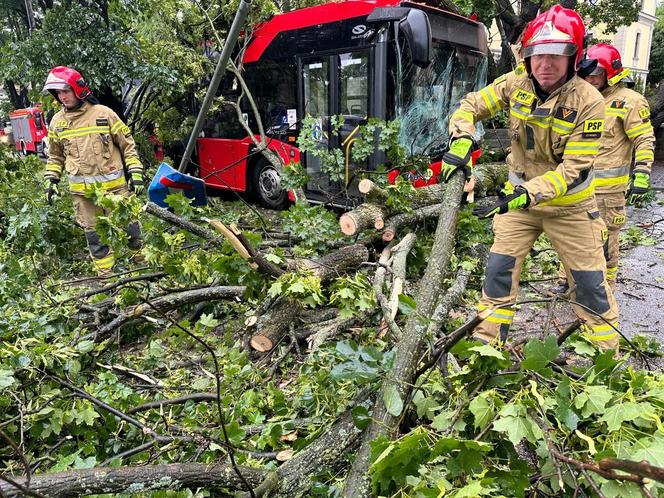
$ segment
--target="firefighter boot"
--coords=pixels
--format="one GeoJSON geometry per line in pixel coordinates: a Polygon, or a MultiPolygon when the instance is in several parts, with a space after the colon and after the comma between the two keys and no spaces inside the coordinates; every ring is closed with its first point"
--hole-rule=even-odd
{"type": "Polygon", "coordinates": [[[85,231],[85,234],[90,255],[97,271],[97,272],[100,277],[106,277],[112,274],[113,268],[115,261],[114,254],[111,248],[106,244],[102,243],[98,234],[93,230],[85,231]]]}
{"type": "Polygon", "coordinates": [[[141,253],[141,250],[143,246],[143,240],[140,225],[138,221],[131,221],[127,227],[126,231],[129,235],[128,246],[131,254],[130,258],[133,263],[140,265],[145,263],[145,259],[141,253]]]}
{"type": "Polygon", "coordinates": [[[555,295],[566,295],[569,291],[569,286],[565,269],[563,264],[561,262],[558,271],[558,279],[556,283],[550,290],[550,294],[555,295]]]}

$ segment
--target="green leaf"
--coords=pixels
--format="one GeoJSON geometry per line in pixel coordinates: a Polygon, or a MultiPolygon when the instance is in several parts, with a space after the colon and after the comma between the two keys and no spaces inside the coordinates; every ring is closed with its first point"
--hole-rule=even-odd
{"type": "Polygon", "coordinates": [[[14,370],[0,369],[0,388],[3,388],[11,386],[15,383],[15,379],[13,376],[14,370]]]}
{"type": "Polygon", "coordinates": [[[495,409],[494,404],[487,399],[489,397],[489,393],[482,393],[471,401],[469,405],[469,410],[474,416],[474,428],[484,428],[492,419],[495,413],[495,409]]]}
{"type": "Polygon", "coordinates": [[[355,427],[356,427],[360,430],[364,430],[369,424],[371,420],[368,409],[362,406],[355,406],[351,411],[351,413],[355,427]]]}
{"type": "Polygon", "coordinates": [[[533,421],[526,417],[522,416],[516,417],[501,417],[496,420],[493,425],[493,429],[498,432],[506,433],[512,444],[516,445],[525,438],[531,443],[536,444],[543,436],[541,430],[533,421]]]}
{"type": "Polygon", "coordinates": [[[532,370],[537,372],[541,371],[554,359],[560,354],[560,348],[557,344],[557,339],[553,336],[548,336],[544,342],[537,339],[529,341],[523,348],[525,358],[521,365],[522,370],[532,370]]]}
{"type": "Polygon", "coordinates": [[[608,432],[613,432],[619,430],[623,422],[627,422],[632,421],[639,417],[643,412],[645,404],[650,407],[652,406],[646,403],[641,403],[625,402],[627,403],[618,404],[610,406],[599,420],[601,422],[607,422],[608,432]]]}
{"type": "Polygon", "coordinates": [[[613,398],[614,393],[605,386],[585,386],[584,391],[577,396],[574,401],[574,406],[578,409],[582,410],[581,413],[582,417],[587,418],[592,415],[604,413],[606,404],[613,398]]]}
{"type": "Polygon", "coordinates": [[[474,346],[468,349],[476,352],[481,356],[498,358],[498,359],[502,360],[506,359],[504,353],[489,345],[482,345],[480,346],[474,346]]]}
{"type": "Polygon", "coordinates": [[[637,449],[630,456],[630,460],[640,461],[644,460],[653,465],[661,467],[664,466],[664,439],[659,437],[655,438],[644,438],[638,441],[633,445],[632,450],[637,449]]]}
{"type": "Polygon", "coordinates": [[[405,315],[409,315],[411,313],[416,310],[417,305],[415,299],[408,295],[403,293],[398,296],[398,308],[401,313],[405,315]]]}
{"type": "Polygon", "coordinates": [[[90,340],[82,340],[77,343],[76,347],[77,351],[84,354],[89,352],[93,350],[95,348],[95,344],[94,341],[90,340]]]}
{"type": "Polygon", "coordinates": [[[276,264],[277,265],[283,263],[283,259],[279,256],[273,253],[269,253],[265,255],[265,259],[272,263],[276,264]]]}
{"type": "Polygon", "coordinates": [[[621,482],[613,480],[610,480],[603,483],[600,488],[603,494],[607,498],[642,498],[643,496],[639,488],[635,483],[625,482],[621,482]]]}
{"type": "Polygon", "coordinates": [[[403,402],[397,389],[395,385],[389,384],[386,388],[383,394],[383,401],[385,405],[387,412],[396,417],[400,415],[403,409],[403,402]]]}
{"type": "Polygon", "coordinates": [[[213,314],[202,314],[200,318],[199,319],[199,323],[203,326],[211,329],[219,325],[219,320],[215,319],[213,314]]]}
{"type": "Polygon", "coordinates": [[[92,406],[86,406],[84,409],[75,411],[75,416],[76,424],[79,425],[85,424],[89,426],[93,425],[95,419],[101,416],[94,410],[92,406]]]}

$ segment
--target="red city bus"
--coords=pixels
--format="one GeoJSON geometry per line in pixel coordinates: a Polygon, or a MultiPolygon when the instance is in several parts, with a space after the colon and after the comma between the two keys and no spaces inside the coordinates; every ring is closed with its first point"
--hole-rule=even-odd
{"type": "MultiPolygon", "coordinates": [[[[435,182],[435,176],[440,170],[440,160],[449,143],[447,127],[449,113],[464,95],[485,86],[487,67],[487,32],[484,25],[465,17],[422,4],[396,0],[354,0],[311,7],[278,15],[256,27],[244,55],[244,79],[256,102],[271,149],[277,152],[285,162],[302,162],[310,178],[305,190],[308,200],[349,207],[356,198],[359,171],[373,170],[386,159],[378,150],[365,164],[355,164],[350,153],[358,127],[371,117],[387,120],[399,119],[401,124],[399,141],[411,155],[427,155],[431,160],[429,175],[411,177],[416,186],[435,182]],[[345,162],[343,180],[333,181],[321,171],[320,160],[308,152],[299,153],[298,142],[302,118],[308,115],[318,120],[313,135],[321,147],[341,150],[345,162]],[[331,116],[343,115],[343,125],[337,133],[333,132],[331,116]]],[[[197,140],[200,175],[209,187],[254,193],[259,203],[278,209],[287,203],[287,193],[281,188],[279,173],[255,148],[241,126],[234,110],[207,120],[202,138],[197,140]]],[[[256,130],[256,120],[244,98],[244,118],[252,130],[256,130]]],[[[225,89],[226,96],[233,99],[232,91],[225,89]]]]}
{"type": "Polygon", "coordinates": [[[47,124],[40,106],[36,106],[23,109],[19,109],[10,113],[9,117],[11,122],[16,150],[20,151],[24,156],[29,152],[38,153],[46,156],[48,148],[48,129],[47,124]]]}

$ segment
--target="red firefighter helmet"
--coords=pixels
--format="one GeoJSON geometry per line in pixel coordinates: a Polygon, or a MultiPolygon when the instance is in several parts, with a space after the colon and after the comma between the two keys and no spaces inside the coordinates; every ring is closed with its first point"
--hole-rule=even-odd
{"type": "Polygon", "coordinates": [[[62,90],[71,89],[79,100],[83,100],[92,93],[82,76],[77,70],[64,66],[55,66],[49,73],[43,91],[47,90],[54,94],[56,90],[62,90]]]}
{"type": "Polygon", "coordinates": [[[629,70],[623,67],[619,51],[612,45],[602,43],[598,43],[589,48],[586,55],[587,59],[594,59],[598,61],[597,68],[592,74],[598,74],[603,70],[606,74],[608,85],[613,86],[631,74],[629,70]]]}
{"type": "Polygon", "coordinates": [[[560,5],[555,5],[545,12],[537,16],[525,29],[522,44],[523,57],[527,58],[533,55],[545,54],[575,56],[575,69],[583,57],[583,45],[585,30],[583,22],[578,13],[573,10],[565,8],[560,5]]]}

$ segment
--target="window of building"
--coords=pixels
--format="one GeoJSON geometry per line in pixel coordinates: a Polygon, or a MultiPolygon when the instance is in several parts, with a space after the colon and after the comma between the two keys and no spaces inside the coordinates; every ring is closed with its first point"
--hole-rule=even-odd
{"type": "Polygon", "coordinates": [[[639,56],[639,51],[640,43],[641,33],[637,32],[636,34],[635,41],[633,60],[638,60],[639,56]]]}

